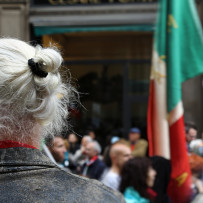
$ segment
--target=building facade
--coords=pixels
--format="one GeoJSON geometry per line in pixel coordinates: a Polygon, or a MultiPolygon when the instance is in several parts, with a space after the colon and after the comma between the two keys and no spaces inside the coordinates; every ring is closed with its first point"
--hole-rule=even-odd
{"type": "MultiPolygon", "coordinates": [[[[0,1],[1,17],[0,32],[2,36],[9,36],[41,43],[46,46],[51,42],[60,48],[62,51],[65,62],[62,72],[65,80],[70,71],[80,93],[82,103],[85,108],[76,108],[74,105],[70,106],[76,132],[84,134],[84,130],[91,126],[95,128],[99,135],[104,136],[118,134],[126,135],[130,126],[137,126],[141,128],[144,138],[146,135],[146,122],[147,106],[149,90],[149,81],[154,28],[156,19],[157,7],[157,0],[51,0],[13,1],[0,1]]],[[[202,129],[203,113],[202,105],[203,101],[202,76],[192,79],[183,84],[183,99],[185,111],[185,120],[196,122],[201,133],[202,129]]],[[[202,17],[202,5],[201,1],[196,1],[201,19],[202,17]]]]}

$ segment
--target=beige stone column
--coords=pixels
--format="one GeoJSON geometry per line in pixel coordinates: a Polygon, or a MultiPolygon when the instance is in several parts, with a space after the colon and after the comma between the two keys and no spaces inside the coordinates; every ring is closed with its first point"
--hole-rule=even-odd
{"type": "Polygon", "coordinates": [[[183,95],[184,115],[185,121],[193,121],[197,125],[198,131],[198,137],[200,137],[203,130],[203,88],[202,84],[203,80],[203,76],[201,75],[187,81],[183,83],[183,87],[182,91],[183,95]]]}
{"type": "Polygon", "coordinates": [[[0,0],[0,37],[12,37],[21,39],[27,41],[29,40],[29,0],[0,0]]]}
{"type": "MultiPolygon", "coordinates": [[[[203,130],[203,75],[201,75],[187,81],[183,83],[182,94],[183,92],[184,115],[185,121],[194,121],[198,128],[198,137],[200,137],[203,130]]],[[[203,24],[203,1],[201,0],[196,0],[196,4],[198,13],[201,21],[202,26],[203,24]]]]}

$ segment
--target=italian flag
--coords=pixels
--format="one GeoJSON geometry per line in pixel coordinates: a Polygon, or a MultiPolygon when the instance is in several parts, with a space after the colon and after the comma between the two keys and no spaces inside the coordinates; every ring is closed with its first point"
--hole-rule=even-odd
{"type": "Polygon", "coordinates": [[[160,0],[159,5],[159,10],[155,35],[153,50],[150,84],[150,89],[147,124],[149,147],[149,156],[157,155],[162,156],[171,160],[172,169],[171,176],[171,180],[168,189],[170,197],[173,203],[179,203],[190,202],[191,193],[190,170],[186,146],[184,124],[184,112],[182,103],[181,86],[184,81],[197,75],[203,73],[203,35],[201,26],[195,6],[194,0],[160,0]]]}

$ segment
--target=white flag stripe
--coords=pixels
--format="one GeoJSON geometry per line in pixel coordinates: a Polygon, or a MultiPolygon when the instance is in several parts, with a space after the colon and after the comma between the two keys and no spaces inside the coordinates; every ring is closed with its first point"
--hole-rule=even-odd
{"type": "Polygon", "coordinates": [[[183,105],[182,101],[179,101],[175,108],[170,112],[168,121],[170,126],[182,117],[184,113],[183,105]]]}
{"type": "Polygon", "coordinates": [[[156,111],[155,116],[156,114],[157,118],[154,118],[156,122],[155,123],[154,130],[155,128],[155,133],[154,142],[156,143],[154,147],[155,155],[159,155],[164,157],[168,159],[170,159],[170,147],[169,134],[169,130],[167,116],[167,108],[166,103],[167,105],[166,98],[166,65],[164,61],[159,58],[158,54],[155,50],[153,53],[153,64],[151,78],[154,79],[155,89],[155,100],[156,102],[155,107],[156,111]]]}

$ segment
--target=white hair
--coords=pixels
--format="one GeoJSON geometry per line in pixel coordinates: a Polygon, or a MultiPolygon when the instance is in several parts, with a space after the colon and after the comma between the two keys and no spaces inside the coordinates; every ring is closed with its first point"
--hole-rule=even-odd
{"type": "Polygon", "coordinates": [[[100,144],[96,141],[92,141],[89,143],[93,143],[94,145],[94,150],[99,154],[100,154],[102,150],[100,144]]]}
{"type": "Polygon", "coordinates": [[[63,60],[59,51],[55,48],[43,48],[39,45],[35,47],[17,39],[2,38],[0,41],[0,131],[7,135],[12,134],[23,137],[33,133],[38,129],[42,135],[53,134],[59,133],[66,124],[68,113],[68,103],[76,101],[74,96],[78,93],[71,85],[69,80],[67,84],[63,84],[59,72],[59,68],[63,60]],[[45,77],[40,77],[33,73],[28,63],[28,59],[33,59],[34,62],[40,64],[40,69],[49,74],[45,77]]]}

